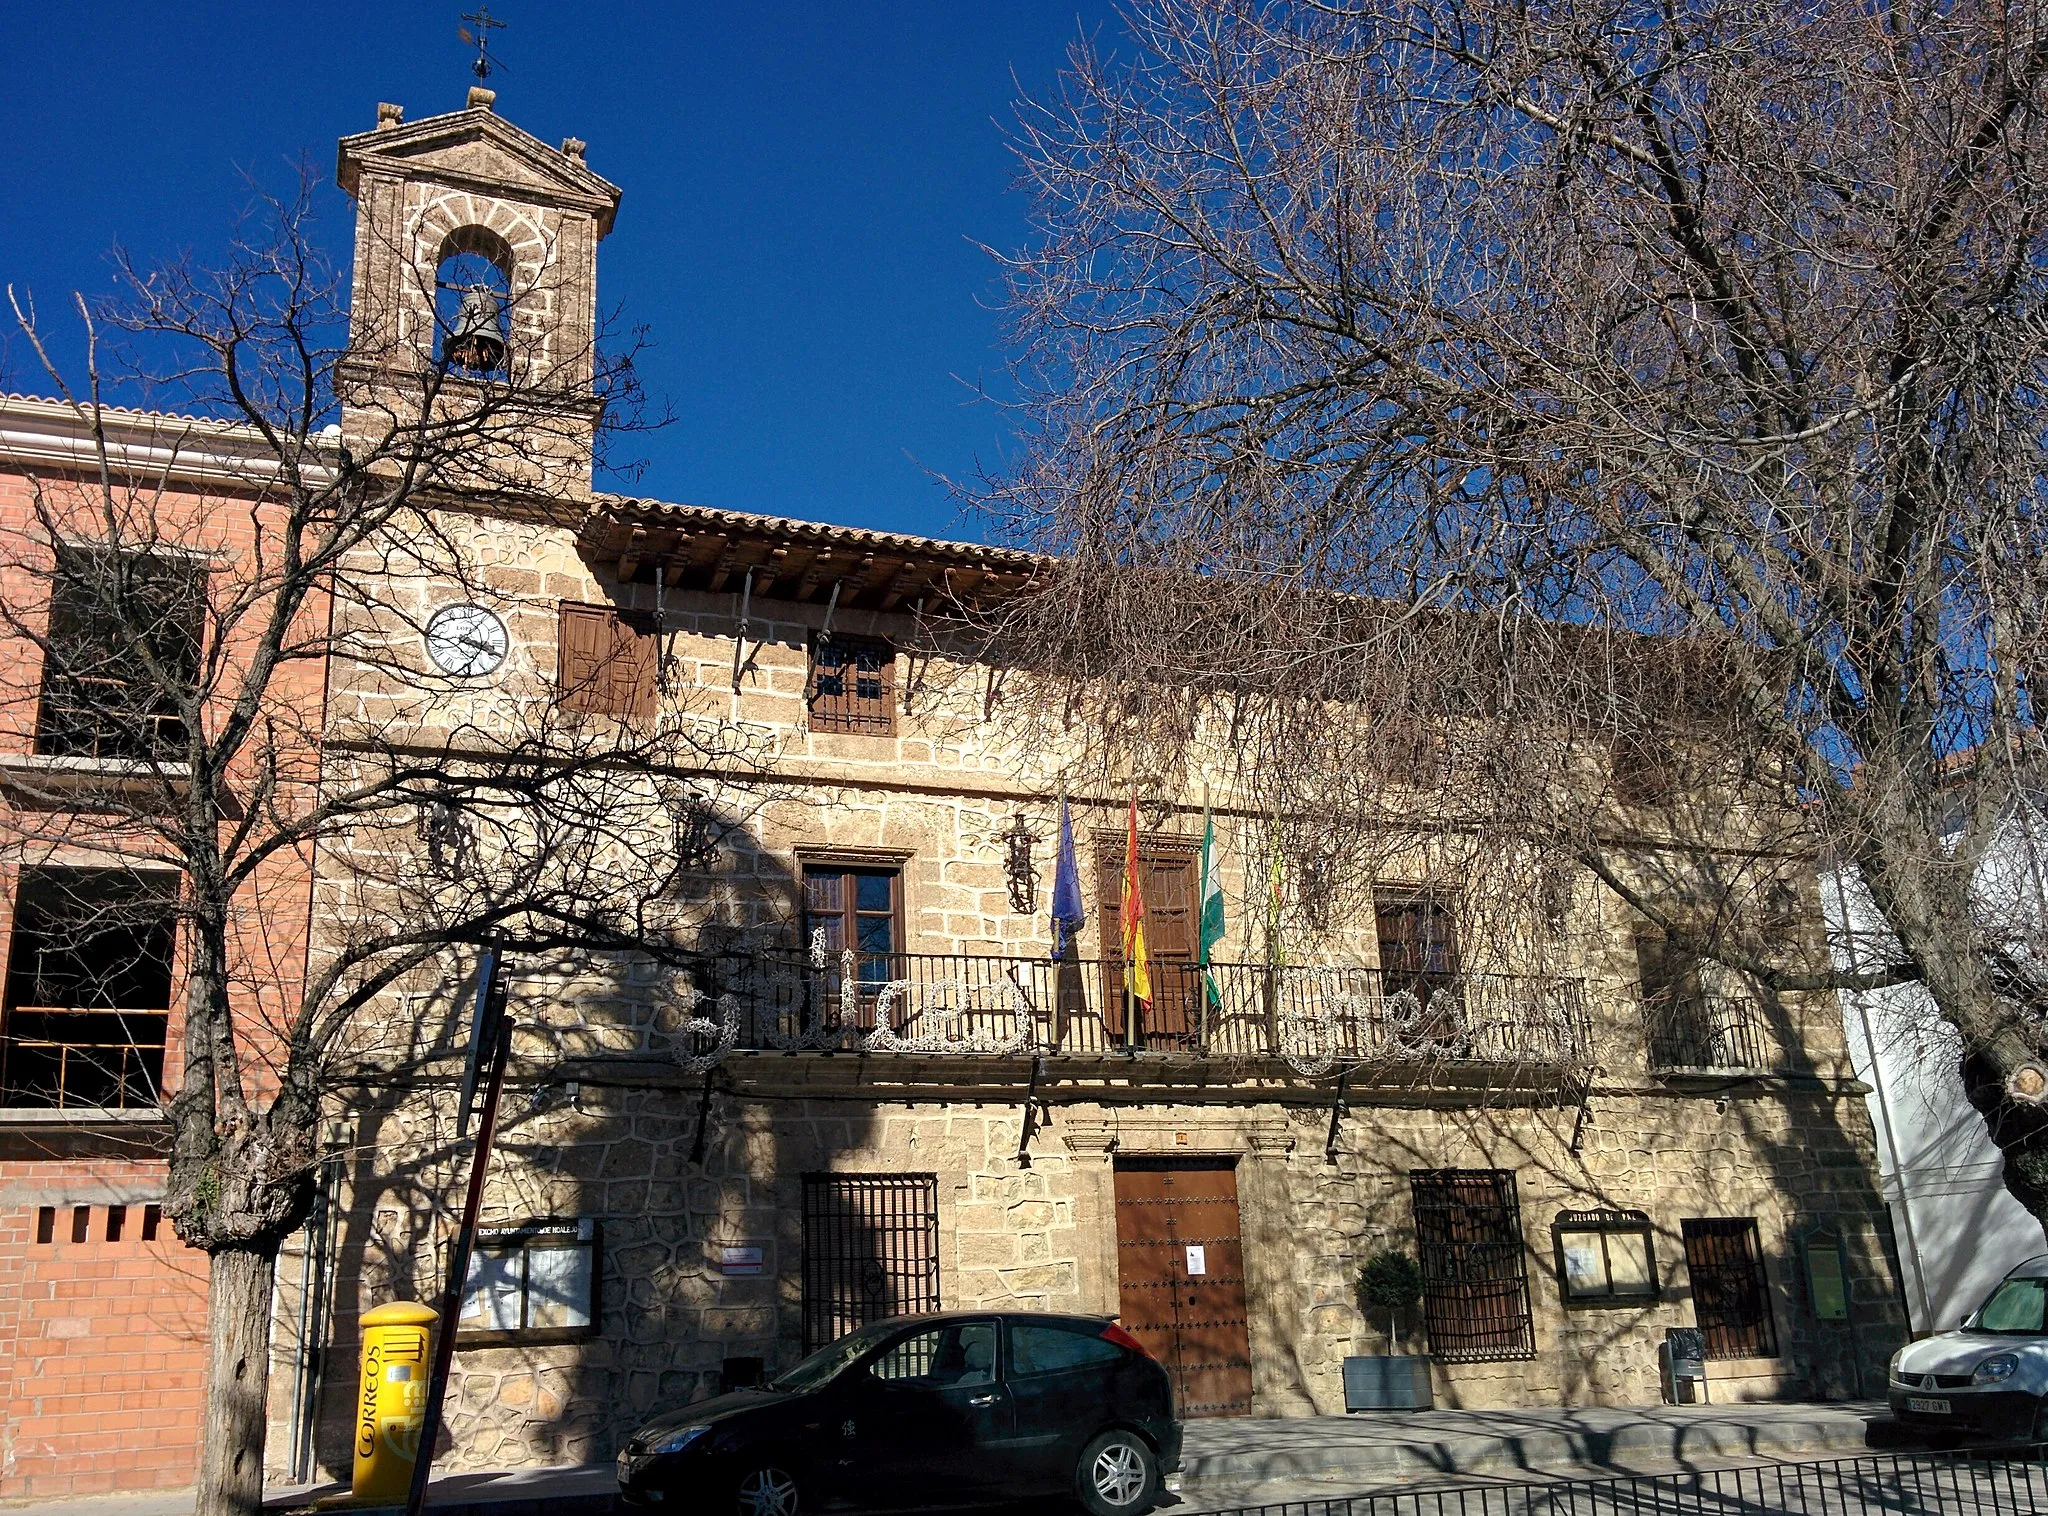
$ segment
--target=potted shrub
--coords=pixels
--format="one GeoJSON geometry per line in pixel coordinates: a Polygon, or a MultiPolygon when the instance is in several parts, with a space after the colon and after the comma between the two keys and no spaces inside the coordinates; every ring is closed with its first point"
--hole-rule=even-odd
{"type": "Polygon", "coordinates": [[[1374,1255],[1362,1268],[1358,1285],[1359,1301],[1369,1320],[1387,1319],[1392,1353],[1385,1355],[1347,1356],[1343,1365],[1346,1411],[1381,1409],[1429,1409],[1433,1404],[1429,1357],[1401,1353],[1401,1324],[1422,1300],[1424,1282],[1420,1268],[1411,1256],[1391,1249],[1374,1255]]]}

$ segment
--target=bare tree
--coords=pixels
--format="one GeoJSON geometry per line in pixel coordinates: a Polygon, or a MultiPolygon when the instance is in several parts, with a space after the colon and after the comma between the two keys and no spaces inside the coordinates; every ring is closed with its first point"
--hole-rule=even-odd
{"type": "Polygon", "coordinates": [[[1444,0],[1134,0],[1116,53],[1083,43],[1057,95],[1021,106],[1015,141],[1038,232],[1007,264],[1033,426],[1023,463],[983,491],[989,509],[1072,564],[1056,588],[995,628],[1053,690],[1103,680],[1102,728],[1168,773],[1206,722],[1226,721],[1291,845],[1373,870],[1430,838],[1456,837],[1476,876],[1515,858],[1585,869],[1681,950],[1778,992],[1918,981],[1961,1036],[2015,1196],[2048,1218],[2048,1140],[2032,1098],[2047,1090],[2041,887],[1985,892],[1985,859],[2040,786],[2032,679],[2043,664],[2042,442],[2048,15],[2032,2],[1611,4],[1444,0]],[[1862,874],[1890,939],[1851,974],[1780,942],[1791,864],[1827,851],[1862,874]]]}
{"type": "Polygon", "coordinates": [[[0,628],[19,651],[0,680],[4,718],[37,756],[9,767],[3,826],[38,938],[40,1022],[12,1022],[7,1098],[54,1103],[154,1104],[162,1090],[172,1128],[167,1213],[181,1239],[209,1255],[211,1344],[199,1481],[201,1513],[255,1512],[261,1499],[272,1280],[279,1244],[306,1218],[336,1078],[418,1032],[365,1013],[381,992],[422,971],[468,967],[467,944],[632,955],[679,974],[697,961],[704,891],[685,887],[701,860],[706,811],[732,812],[755,759],[722,715],[700,718],[675,699],[623,713],[516,661],[486,689],[468,677],[460,645],[441,668],[421,653],[429,611],[451,591],[514,622],[540,615],[479,564],[493,521],[468,507],[482,495],[533,520],[573,520],[589,502],[545,487],[598,397],[616,428],[636,421],[631,344],[538,366],[445,341],[391,391],[389,355],[345,349],[342,283],[320,254],[306,180],[296,198],[262,202],[221,267],[119,265],[121,295],[97,311],[77,303],[89,339],[81,384],[69,385],[25,297],[13,309],[80,441],[74,463],[27,467],[27,513],[0,538],[0,628]],[[182,975],[182,1063],[163,1070],[172,955],[182,975]],[[119,415],[102,398],[115,380],[172,413],[119,415]],[[372,420],[339,435],[344,398],[372,420]]]}

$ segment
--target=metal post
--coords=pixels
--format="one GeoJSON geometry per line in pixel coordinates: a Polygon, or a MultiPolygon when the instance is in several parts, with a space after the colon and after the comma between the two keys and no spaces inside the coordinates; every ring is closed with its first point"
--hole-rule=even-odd
{"type": "Polygon", "coordinates": [[[500,1096],[510,1051],[511,1023],[500,1015],[494,1028],[494,1044],[485,1076],[482,1108],[462,1219],[452,1243],[442,1299],[423,1425],[406,1507],[407,1516],[418,1516],[423,1507],[452,1360],[455,1336],[482,1199],[483,1184],[496,1125],[500,1096]]]}

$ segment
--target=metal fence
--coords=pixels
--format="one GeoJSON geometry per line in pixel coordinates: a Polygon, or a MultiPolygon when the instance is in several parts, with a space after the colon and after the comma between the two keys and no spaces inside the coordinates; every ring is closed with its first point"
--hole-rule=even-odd
{"type": "Polygon", "coordinates": [[[2048,1470],[2041,1447],[1990,1454],[1874,1454],[1851,1458],[1606,1479],[1464,1485],[1437,1489],[1413,1489],[1238,1507],[1212,1516],[1879,1516],[2048,1516],[2048,1470]]]}

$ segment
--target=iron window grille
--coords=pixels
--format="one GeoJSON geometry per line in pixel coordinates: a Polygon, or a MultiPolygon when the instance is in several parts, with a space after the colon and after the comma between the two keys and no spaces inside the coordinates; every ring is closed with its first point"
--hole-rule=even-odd
{"type": "Polygon", "coordinates": [[[1569,1305],[1635,1304],[1655,1301],[1660,1294],[1655,1262],[1652,1224],[1647,1214],[1638,1210],[1561,1211],[1552,1226],[1558,1279],[1564,1302],[1569,1305]]]}
{"type": "Polygon", "coordinates": [[[811,728],[815,731],[889,736],[895,734],[894,675],[895,651],[889,643],[875,639],[820,635],[812,645],[808,701],[811,728]]]}
{"type": "Polygon", "coordinates": [[[1446,1169],[1414,1172],[1410,1177],[1424,1287],[1425,1316],[1432,1354],[1450,1363],[1534,1358],[1532,1314],[1515,1176],[1511,1171],[1446,1169]]]}
{"type": "Polygon", "coordinates": [[[1695,1218],[1682,1220],[1682,1234],[1697,1323],[1704,1334],[1708,1359],[1775,1357],[1779,1353],[1756,1219],[1746,1218],[1695,1218]]]}
{"type": "Polygon", "coordinates": [[[803,1177],[803,1246],[802,1263],[804,1350],[810,1353],[869,1322],[893,1315],[930,1313],[940,1309],[937,1175],[929,1174],[808,1174],[803,1177]]]}

